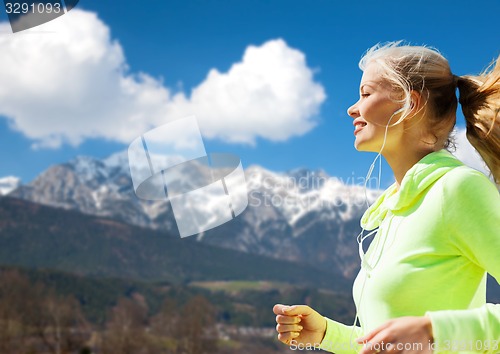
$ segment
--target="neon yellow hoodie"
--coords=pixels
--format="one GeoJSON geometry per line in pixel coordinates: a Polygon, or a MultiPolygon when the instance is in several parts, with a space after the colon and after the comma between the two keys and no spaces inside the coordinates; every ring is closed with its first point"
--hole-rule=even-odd
{"type": "Polygon", "coordinates": [[[464,165],[445,149],[427,155],[406,172],[398,192],[396,184],[388,188],[363,215],[360,223],[367,231],[379,227],[365,257],[370,267],[361,269],[354,283],[353,294],[361,327],[348,326],[327,318],[327,330],[320,347],[325,350],[337,353],[357,353],[361,348],[354,340],[390,319],[405,316],[429,316],[432,322],[435,353],[475,353],[479,352],[500,353],[500,305],[486,303],[486,271],[500,280],[500,196],[496,187],[481,173],[464,165]]]}

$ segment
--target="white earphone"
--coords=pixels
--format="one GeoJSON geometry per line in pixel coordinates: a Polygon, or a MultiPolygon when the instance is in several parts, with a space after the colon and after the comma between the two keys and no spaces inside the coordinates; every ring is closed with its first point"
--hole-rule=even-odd
{"type": "Polygon", "coordinates": [[[405,107],[401,107],[401,108],[397,110],[392,114],[395,115],[404,111],[405,109],[405,107]]]}
{"type": "MultiPolygon", "coordinates": [[[[388,128],[394,126],[398,124],[402,121],[401,119],[392,125],[390,123],[393,117],[398,114],[406,110],[404,106],[393,112],[388,122],[387,123],[384,135],[384,139],[380,150],[370,166],[367,174],[365,178],[364,188],[365,200],[368,209],[369,205],[367,194],[367,183],[371,176],[375,164],[378,158],[379,160],[379,173],[377,183],[377,189],[380,189],[380,182],[382,170],[381,158],[381,154],[385,146],[387,138],[388,128]]],[[[375,266],[376,265],[370,266],[366,260],[366,255],[363,249],[363,241],[367,238],[377,233],[378,228],[363,236],[365,229],[363,226],[361,231],[356,238],[358,243],[358,249],[361,262],[361,268],[368,272],[372,271],[375,266]]],[[[354,348],[352,340],[356,323],[359,317],[356,310],[356,315],[351,333],[350,340],[351,347],[354,348]]],[[[366,281],[366,276],[361,289],[360,297],[358,303],[362,303],[361,302],[364,292],[366,281]]]]}

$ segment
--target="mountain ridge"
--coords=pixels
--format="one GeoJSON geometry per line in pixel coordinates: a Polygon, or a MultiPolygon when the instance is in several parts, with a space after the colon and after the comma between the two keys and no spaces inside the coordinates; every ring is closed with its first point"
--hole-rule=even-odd
{"type": "Polygon", "coordinates": [[[21,182],[20,178],[13,176],[8,176],[0,178],[0,196],[2,195],[6,195],[18,188],[21,184],[21,182]]]}
{"type": "Polygon", "coordinates": [[[97,277],[110,277],[148,281],[164,281],[180,284],[203,280],[253,280],[288,281],[295,279],[299,284],[343,291],[348,288],[348,282],[339,275],[323,271],[313,267],[270,258],[217,247],[197,242],[193,239],[181,239],[164,232],[140,228],[113,220],[83,214],[79,212],[50,207],[11,197],[0,197],[0,264],[6,266],[19,266],[28,268],[64,270],[76,274],[97,277]],[[293,275],[288,274],[290,269],[294,269],[293,275]]]}
{"type": "MultiPolygon", "coordinates": [[[[359,269],[358,247],[355,238],[359,231],[359,219],[366,208],[363,187],[343,184],[341,180],[329,176],[321,170],[313,171],[301,168],[282,173],[276,173],[253,164],[246,169],[249,198],[249,207],[238,217],[227,223],[193,237],[189,241],[250,254],[254,254],[313,267],[329,274],[339,275],[351,282],[359,269]],[[291,201],[285,206],[285,200],[291,201]]],[[[170,204],[166,201],[144,201],[135,196],[129,174],[126,156],[121,152],[103,160],[86,157],[78,157],[64,164],[52,166],[31,183],[17,188],[9,196],[45,205],[84,213],[88,215],[107,218],[106,223],[119,222],[146,228],[172,238],[179,238],[170,204]]],[[[381,191],[367,190],[369,201],[375,198],[381,191]]],[[[498,288],[496,281],[489,281],[489,288],[498,288]]]]}
{"type": "MultiPolygon", "coordinates": [[[[302,168],[283,173],[277,173],[253,164],[245,170],[249,205],[243,213],[228,223],[194,236],[200,242],[241,251],[285,260],[305,263],[330,272],[335,270],[352,280],[359,263],[355,238],[359,231],[359,220],[366,207],[365,194],[362,186],[344,184],[340,179],[329,176],[322,170],[312,171],[302,168]]],[[[8,195],[50,206],[82,212],[91,215],[112,218],[125,223],[178,235],[176,223],[169,201],[150,201],[137,198],[133,189],[126,153],[120,152],[102,160],[81,156],[63,164],[51,166],[30,183],[19,187],[8,195]]],[[[367,189],[368,202],[374,201],[381,191],[367,189]]],[[[197,171],[186,171],[184,183],[188,183],[197,171]]],[[[199,203],[196,207],[203,208],[205,203],[199,203]]]]}

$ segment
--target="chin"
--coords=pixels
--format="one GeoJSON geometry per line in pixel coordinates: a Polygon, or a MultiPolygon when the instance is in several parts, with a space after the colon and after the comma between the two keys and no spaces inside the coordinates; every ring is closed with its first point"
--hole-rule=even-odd
{"type": "Polygon", "coordinates": [[[354,142],[354,146],[357,151],[367,151],[366,148],[365,144],[362,143],[364,142],[360,142],[356,139],[354,142]]]}
{"type": "Polygon", "coordinates": [[[379,152],[380,148],[380,147],[377,149],[374,147],[369,146],[366,142],[360,141],[355,140],[354,145],[354,146],[357,151],[364,152],[379,152]]]}

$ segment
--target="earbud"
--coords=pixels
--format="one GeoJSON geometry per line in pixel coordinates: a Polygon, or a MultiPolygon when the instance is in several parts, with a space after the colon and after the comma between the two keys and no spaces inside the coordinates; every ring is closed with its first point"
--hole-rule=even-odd
{"type": "Polygon", "coordinates": [[[401,107],[401,108],[395,111],[394,111],[389,120],[385,128],[392,127],[402,122],[401,118],[399,118],[399,120],[397,122],[390,124],[392,120],[395,115],[400,113],[404,111],[405,111],[406,108],[405,107],[401,107]]]}
{"type": "Polygon", "coordinates": [[[405,107],[403,107],[399,109],[394,112],[393,115],[395,115],[404,111],[405,109],[405,107]]]}

